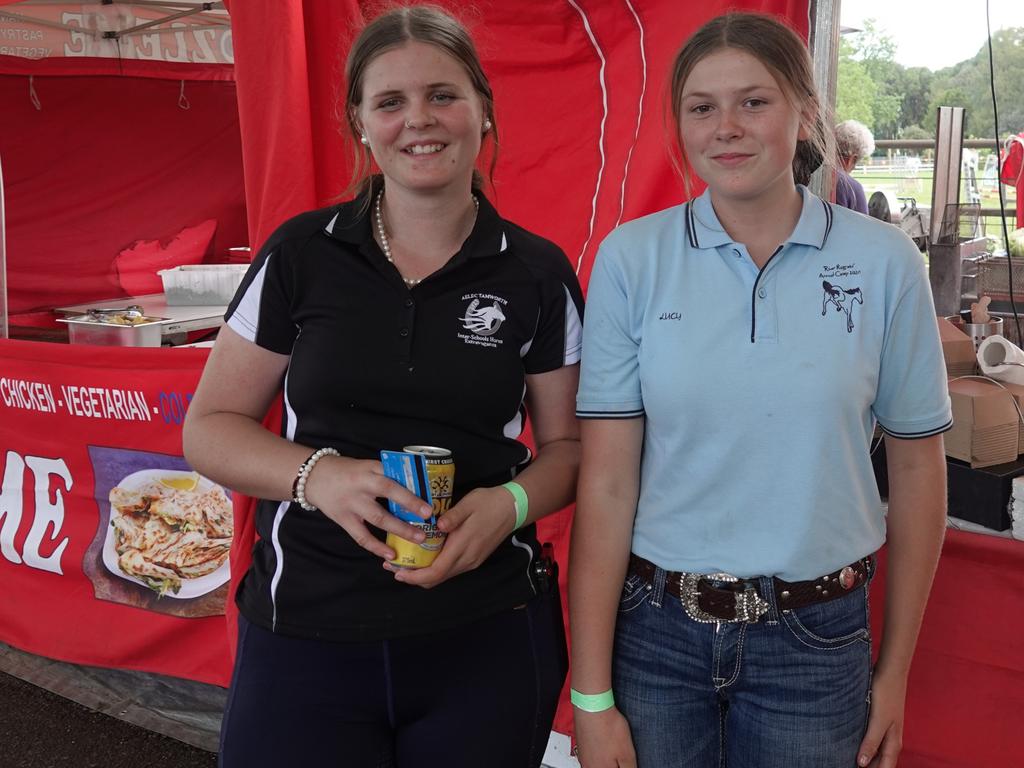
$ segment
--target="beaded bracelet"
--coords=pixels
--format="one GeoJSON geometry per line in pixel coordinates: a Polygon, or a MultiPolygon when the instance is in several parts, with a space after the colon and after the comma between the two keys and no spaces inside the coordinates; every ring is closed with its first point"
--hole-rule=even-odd
{"type": "Polygon", "coordinates": [[[335,448],[324,447],[317,450],[312,454],[300,465],[292,487],[293,501],[306,511],[316,511],[317,507],[308,502],[305,496],[305,488],[308,478],[314,467],[321,458],[329,455],[340,456],[340,454],[335,448]]]}
{"type": "Polygon", "coordinates": [[[596,694],[584,694],[570,687],[570,696],[571,704],[582,711],[594,713],[604,711],[614,706],[614,699],[612,689],[596,694]]]}

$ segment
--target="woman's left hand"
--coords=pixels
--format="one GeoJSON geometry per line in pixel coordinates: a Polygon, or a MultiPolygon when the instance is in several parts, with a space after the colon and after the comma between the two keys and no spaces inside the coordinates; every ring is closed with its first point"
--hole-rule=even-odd
{"type": "Polygon", "coordinates": [[[386,562],[383,566],[394,573],[397,581],[426,588],[431,588],[457,575],[478,567],[512,531],[516,516],[513,496],[501,486],[474,489],[441,517],[439,526],[447,535],[443,548],[431,566],[419,569],[399,569],[386,562]]]}
{"type": "Polygon", "coordinates": [[[902,745],[903,726],[907,680],[906,676],[898,673],[887,674],[877,670],[872,683],[870,711],[867,730],[858,751],[858,766],[876,768],[896,768],[902,745]]]}

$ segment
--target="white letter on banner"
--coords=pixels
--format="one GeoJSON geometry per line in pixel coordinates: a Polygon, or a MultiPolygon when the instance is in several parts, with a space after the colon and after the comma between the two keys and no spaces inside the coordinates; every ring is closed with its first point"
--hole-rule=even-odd
{"type": "MultiPolygon", "coordinates": [[[[69,57],[86,55],[86,34],[72,29],[69,32],[69,37],[72,43],[82,43],[77,48],[68,43],[64,43],[64,56],[69,57]]],[[[75,13],[63,12],[61,22],[66,25],[70,25],[73,22],[77,22],[79,28],[84,28],[85,13],[75,13]]]]}
{"type": "MultiPolygon", "coordinates": [[[[186,42],[184,33],[180,31],[176,31],[172,34],[176,45],[176,52],[172,52],[169,45],[164,45],[162,49],[164,60],[170,62],[180,62],[184,63],[190,60],[190,53],[186,42]]],[[[188,24],[181,22],[171,22],[170,27],[176,29],[180,29],[187,28],[188,24]]]]}
{"type": "Polygon", "coordinates": [[[12,563],[20,564],[22,560],[14,545],[14,540],[21,522],[23,509],[23,493],[22,482],[24,474],[24,461],[16,452],[8,450],[6,458],[6,467],[0,492],[0,542],[0,553],[12,563]]]}
{"type": "Polygon", "coordinates": [[[63,495],[60,487],[54,488],[54,501],[51,505],[49,490],[51,475],[56,475],[64,480],[64,490],[70,491],[73,482],[69,471],[63,459],[50,459],[28,456],[25,461],[33,473],[35,481],[35,515],[24,545],[23,553],[25,564],[31,567],[63,575],[60,563],[60,558],[69,541],[66,536],[49,557],[44,557],[40,554],[39,549],[48,525],[53,524],[53,534],[49,541],[56,541],[64,519],[63,495]]]}
{"type": "Polygon", "coordinates": [[[198,50],[194,52],[193,59],[194,63],[218,63],[212,47],[211,43],[215,38],[217,30],[211,29],[204,30],[200,29],[192,32],[194,38],[198,46],[198,50]]]}
{"type": "Polygon", "coordinates": [[[142,35],[138,37],[136,46],[137,58],[144,60],[156,60],[160,59],[160,32],[142,35]]]}

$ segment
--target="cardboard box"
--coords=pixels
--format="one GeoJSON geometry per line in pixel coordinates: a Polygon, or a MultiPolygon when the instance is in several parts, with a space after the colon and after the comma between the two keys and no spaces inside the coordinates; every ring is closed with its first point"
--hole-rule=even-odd
{"type": "MultiPolygon", "coordinates": [[[[1007,382],[1000,382],[1012,395],[1019,409],[1024,413],[1024,385],[1020,385],[1007,382]]],[[[1018,414],[1018,454],[1024,454],[1024,422],[1021,421],[1020,414],[1018,414]]]]}
{"type": "Polygon", "coordinates": [[[972,468],[960,461],[947,459],[948,494],[948,514],[999,531],[1011,528],[1009,505],[1012,494],[1013,479],[1024,474],[1024,460],[982,468],[972,468]]]}
{"type": "Polygon", "coordinates": [[[970,375],[976,372],[977,364],[976,352],[972,340],[962,331],[945,318],[940,316],[937,320],[941,344],[946,365],[948,377],[970,375]]]}
{"type": "Polygon", "coordinates": [[[1018,447],[1019,419],[1012,395],[997,384],[977,379],[961,379],[949,381],[949,391],[952,404],[953,426],[945,435],[945,451],[948,456],[968,463],[975,468],[997,465],[1016,461],[1018,447]]]}

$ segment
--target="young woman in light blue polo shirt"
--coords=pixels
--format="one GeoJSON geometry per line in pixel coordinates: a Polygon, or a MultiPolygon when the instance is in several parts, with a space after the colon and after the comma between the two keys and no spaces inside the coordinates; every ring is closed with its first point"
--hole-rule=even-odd
{"type": "Polygon", "coordinates": [[[908,672],[944,531],[945,469],[941,434],[952,421],[926,266],[912,242],[898,229],[821,200],[793,181],[792,164],[798,141],[821,141],[813,126],[820,111],[806,47],[788,27],[769,16],[736,13],[714,19],[695,33],[675,59],[670,96],[684,162],[708,187],[699,198],[619,227],[602,243],[590,283],[577,414],[582,421],[583,456],[570,562],[573,691],[579,756],[584,767],[831,768],[895,766],[900,746],[908,672]],[[873,673],[866,593],[875,550],[888,541],[885,633],[873,673]],[[887,520],[872,474],[869,444],[875,423],[885,430],[890,482],[887,520]]]}

